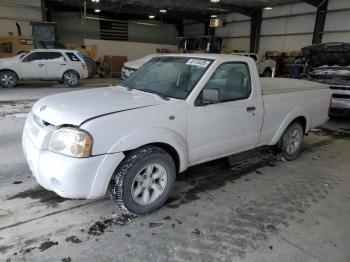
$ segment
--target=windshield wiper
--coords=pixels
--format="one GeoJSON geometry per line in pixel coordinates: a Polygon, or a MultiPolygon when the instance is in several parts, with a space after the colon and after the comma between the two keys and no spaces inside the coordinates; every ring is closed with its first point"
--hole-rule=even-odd
{"type": "Polygon", "coordinates": [[[147,89],[134,89],[137,90],[149,93],[155,94],[161,98],[167,101],[170,100],[169,97],[163,94],[156,91],[151,90],[147,89]]]}

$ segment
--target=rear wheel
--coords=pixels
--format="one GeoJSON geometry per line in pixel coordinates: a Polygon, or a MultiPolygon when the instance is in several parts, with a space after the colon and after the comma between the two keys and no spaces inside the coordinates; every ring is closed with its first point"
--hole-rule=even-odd
{"type": "Polygon", "coordinates": [[[115,182],[112,186],[111,197],[119,208],[124,212],[142,215],[154,212],[164,204],[168,197],[176,176],[176,170],[174,162],[171,156],[162,149],[154,146],[146,146],[131,152],[121,164],[117,170],[115,182]]]}
{"type": "Polygon", "coordinates": [[[74,87],[78,85],[79,85],[79,76],[76,72],[72,71],[66,71],[63,76],[62,81],[64,85],[70,87],[74,87]]]}
{"type": "Polygon", "coordinates": [[[293,121],[285,131],[282,137],[278,146],[280,150],[281,157],[289,161],[296,159],[300,154],[302,147],[304,134],[304,130],[300,122],[298,121],[293,121]]]}
{"type": "Polygon", "coordinates": [[[17,82],[18,79],[16,74],[14,72],[10,71],[4,71],[0,72],[0,86],[3,87],[8,88],[12,88],[16,86],[17,82]]]}
{"type": "Polygon", "coordinates": [[[264,77],[272,77],[272,72],[270,68],[266,68],[268,69],[265,69],[262,75],[264,77]]]}

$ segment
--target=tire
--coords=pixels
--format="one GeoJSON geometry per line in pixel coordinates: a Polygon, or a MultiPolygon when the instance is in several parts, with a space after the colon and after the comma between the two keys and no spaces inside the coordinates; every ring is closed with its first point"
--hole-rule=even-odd
{"type": "Polygon", "coordinates": [[[117,169],[114,185],[112,183],[111,197],[117,206],[119,208],[124,212],[139,215],[145,215],[153,212],[162,206],[168,198],[171,189],[176,177],[176,170],[174,162],[172,158],[167,152],[160,148],[153,146],[146,146],[135,150],[128,155],[117,169]],[[157,178],[153,179],[155,175],[157,178]]]}
{"type": "Polygon", "coordinates": [[[291,161],[297,158],[300,154],[302,147],[304,135],[304,130],[300,122],[298,121],[293,121],[288,127],[285,131],[278,145],[279,150],[280,152],[280,156],[284,159],[288,161],[291,161]]]}
{"type": "Polygon", "coordinates": [[[89,79],[95,76],[97,72],[97,66],[95,62],[92,58],[84,56],[85,63],[87,67],[88,71],[88,77],[89,79]]]}
{"type": "Polygon", "coordinates": [[[76,71],[68,70],[70,71],[65,72],[62,78],[62,80],[63,84],[67,87],[74,87],[79,85],[80,78],[79,77],[78,73],[74,72],[76,71]]]}
{"type": "Polygon", "coordinates": [[[262,77],[272,77],[272,73],[271,69],[267,68],[268,69],[265,69],[262,75],[262,77]]]}
{"type": "Polygon", "coordinates": [[[14,72],[7,70],[0,72],[0,87],[8,88],[12,88],[16,86],[18,78],[16,74],[14,72]]]}

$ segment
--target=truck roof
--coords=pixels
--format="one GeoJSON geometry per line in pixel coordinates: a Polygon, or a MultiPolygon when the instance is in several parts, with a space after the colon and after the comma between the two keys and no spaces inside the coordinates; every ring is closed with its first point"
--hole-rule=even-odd
{"type": "Polygon", "coordinates": [[[44,52],[78,52],[77,50],[67,49],[33,49],[29,51],[44,52]]]}
{"type": "Polygon", "coordinates": [[[228,54],[212,54],[194,53],[188,53],[184,54],[163,54],[159,56],[164,56],[183,57],[190,57],[197,58],[210,59],[224,61],[245,61],[247,62],[252,60],[255,61],[252,58],[240,55],[228,54]]]}

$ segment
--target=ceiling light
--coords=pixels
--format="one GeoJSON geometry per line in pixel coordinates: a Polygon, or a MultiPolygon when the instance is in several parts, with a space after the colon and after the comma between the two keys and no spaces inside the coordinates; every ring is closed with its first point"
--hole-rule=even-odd
{"type": "Polygon", "coordinates": [[[91,0],[91,2],[98,3],[101,1],[99,0],[91,0]]]}
{"type": "Polygon", "coordinates": [[[159,12],[162,13],[167,13],[167,10],[165,9],[160,9],[159,12]]]}
{"type": "Polygon", "coordinates": [[[210,2],[215,3],[217,3],[221,1],[219,0],[210,0],[210,2]]]}
{"type": "Polygon", "coordinates": [[[148,18],[150,19],[154,19],[156,17],[153,15],[149,15],[148,18]]]}
{"type": "Polygon", "coordinates": [[[211,18],[217,18],[217,15],[211,15],[211,18]]]}
{"type": "Polygon", "coordinates": [[[94,12],[96,13],[100,13],[102,11],[99,9],[95,9],[94,12]]]}
{"type": "Polygon", "coordinates": [[[268,10],[272,10],[272,7],[266,7],[263,9],[268,10]]]}

